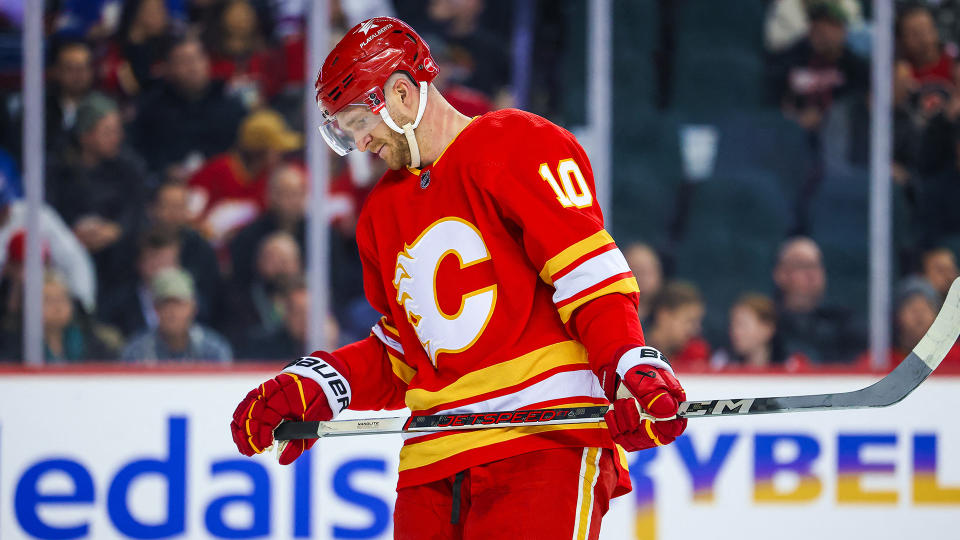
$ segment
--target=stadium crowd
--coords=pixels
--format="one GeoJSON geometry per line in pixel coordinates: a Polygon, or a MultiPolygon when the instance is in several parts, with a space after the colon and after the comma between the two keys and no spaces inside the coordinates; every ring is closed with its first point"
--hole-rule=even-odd
{"type": "MultiPolygon", "coordinates": [[[[46,152],[45,204],[42,210],[44,343],[47,363],[278,360],[297,356],[305,351],[308,304],[305,277],[308,176],[304,166],[304,92],[313,90],[305,69],[305,2],[293,0],[62,0],[47,2],[45,134],[46,152]]],[[[678,270],[676,242],[684,205],[652,230],[611,225],[641,290],[640,312],[647,341],[662,350],[681,369],[799,369],[813,365],[869,366],[864,311],[830,299],[826,256],[812,227],[817,200],[830,196],[830,155],[837,148],[830,111],[841,107],[850,119],[842,142],[844,159],[855,165],[866,163],[864,125],[869,89],[868,9],[858,0],[754,0],[762,9],[752,24],[763,37],[768,105],[803,132],[804,175],[792,196],[792,222],[780,237],[765,242],[774,255],[759,283],[728,276],[735,301],[719,306],[700,292],[710,286],[678,270]],[[704,329],[703,320],[711,310],[721,326],[704,329]]],[[[894,297],[892,362],[905,356],[929,326],[958,270],[955,254],[943,241],[960,230],[952,202],[960,197],[960,71],[956,65],[958,29],[941,21],[960,21],[958,3],[943,1],[935,9],[924,4],[898,4],[893,180],[907,207],[897,218],[899,274],[894,297]]],[[[511,86],[512,3],[475,0],[331,1],[334,37],[365,18],[388,13],[409,21],[429,42],[441,69],[436,85],[456,108],[471,116],[517,104],[511,86]]],[[[6,92],[0,114],[0,361],[17,362],[22,357],[25,215],[20,177],[22,106],[17,69],[0,62],[0,90],[6,92]]],[[[330,340],[343,343],[364,337],[377,317],[364,298],[353,227],[365,196],[383,169],[378,160],[331,157],[330,340]]],[[[526,106],[559,122],[574,122],[558,79],[572,45],[561,29],[578,23],[575,2],[536,2],[533,84],[526,106]]],[[[671,93],[673,38],[661,34],[655,53],[658,93],[671,93]]],[[[685,23],[667,0],[640,2],[658,7],[660,32],[674,32],[685,23]]],[[[19,36],[22,14],[8,9],[0,25],[8,35],[19,36]]],[[[656,107],[670,107],[670,97],[659,96],[656,107]]],[[[950,358],[960,363],[960,348],[950,358]]]]}

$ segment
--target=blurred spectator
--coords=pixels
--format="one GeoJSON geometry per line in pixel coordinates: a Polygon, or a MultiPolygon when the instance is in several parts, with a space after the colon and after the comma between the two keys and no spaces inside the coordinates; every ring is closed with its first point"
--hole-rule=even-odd
{"type": "MultiPolygon", "coordinates": [[[[3,250],[6,255],[6,262],[0,270],[0,328],[0,349],[7,350],[12,354],[17,348],[17,343],[7,343],[19,339],[19,335],[22,331],[22,321],[24,314],[24,302],[25,272],[24,259],[26,239],[26,232],[22,230],[14,234],[8,241],[3,250]]],[[[41,243],[42,258],[45,268],[49,262],[49,249],[46,243],[41,243]]],[[[18,351],[13,357],[19,357],[18,351]]]]}
{"type": "Polygon", "coordinates": [[[133,242],[145,207],[148,182],[146,171],[140,159],[123,147],[124,132],[118,109],[113,101],[99,94],[93,94],[83,101],[78,110],[75,128],[78,145],[67,149],[61,154],[54,157],[47,176],[47,199],[60,213],[82,243],[93,256],[101,289],[107,284],[117,283],[129,275],[129,261],[122,257],[122,242],[133,242]]]}
{"type": "MultiPolygon", "coordinates": [[[[922,278],[913,277],[905,279],[898,287],[895,298],[893,343],[889,352],[888,359],[890,365],[896,365],[904,359],[919,342],[933,323],[943,299],[938,292],[922,278]]],[[[960,364],[960,342],[957,342],[947,354],[944,361],[954,364],[960,364]]],[[[869,350],[860,356],[859,362],[864,368],[869,365],[870,357],[869,350]]]]}
{"type": "Polygon", "coordinates": [[[675,366],[682,368],[705,366],[710,355],[710,348],[708,343],[700,337],[702,320],[705,314],[705,305],[699,292],[693,284],[681,281],[673,281],[665,284],[654,298],[651,306],[652,322],[644,331],[646,343],[661,350],[675,366]]]}
{"type": "Polygon", "coordinates": [[[809,29],[806,37],[774,59],[772,76],[775,95],[779,98],[783,114],[811,133],[818,131],[831,104],[838,99],[847,95],[865,96],[869,85],[869,68],[866,62],[854,54],[846,44],[846,31],[847,15],[839,5],[829,1],[821,1],[812,4],[808,11],[809,29]]]}
{"type": "MultiPolygon", "coordinates": [[[[64,278],[57,272],[49,270],[44,273],[43,296],[43,337],[45,362],[49,364],[111,360],[116,358],[121,338],[114,330],[99,325],[79,311],[75,307],[64,278]]],[[[7,332],[3,339],[3,352],[0,352],[0,358],[13,359],[22,358],[22,326],[18,323],[13,330],[7,332]]]]}
{"type": "Polygon", "coordinates": [[[283,299],[282,294],[286,285],[303,273],[301,253],[294,237],[288,233],[280,231],[272,234],[263,239],[258,248],[256,264],[256,274],[252,282],[247,285],[233,284],[233,291],[228,295],[229,307],[227,314],[227,334],[233,342],[240,343],[253,333],[270,333],[283,325],[283,299]]]}
{"type": "Polygon", "coordinates": [[[216,19],[208,28],[207,46],[211,53],[213,77],[226,81],[229,92],[237,96],[249,109],[262,105],[285,85],[283,78],[285,67],[280,57],[267,47],[267,41],[270,12],[266,10],[258,13],[250,0],[228,0],[220,5],[220,10],[216,19]]]}
{"type": "Polygon", "coordinates": [[[308,198],[308,193],[306,172],[301,166],[287,164],[276,169],[270,176],[267,195],[267,210],[256,219],[239,230],[230,242],[229,247],[232,264],[232,277],[235,284],[242,287],[251,284],[255,271],[256,251],[266,237],[281,230],[292,235],[298,244],[301,253],[305,252],[305,215],[308,198]]]}
{"type": "Polygon", "coordinates": [[[784,358],[776,336],[777,318],[776,307],[773,301],[765,295],[754,293],[749,293],[740,297],[730,310],[729,319],[729,350],[719,350],[711,358],[711,368],[718,369],[733,366],[741,366],[754,369],[761,369],[784,364],[784,358]]]}
{"type": "Polygon", "coordinates": [[[898,57],[895,68],[895,89],[894,98],[898,113],[897,128],[900,132],[895,155],[897,166],[905,168],[906,172],[915,171],[924,176],[940,172],[946,168],[952,170],[957,167],[953,122],[960,111],[960,100],[957,95],[957,75],[954,58],[944,49],[930,10],[922,5],[911,5],[899,13],[896,25],[896,34],[898,41],[898,57]]]}
{"type": "Polygon", "coordinates": [[[445,100],[461,113],[471,117],[483,114],[492,110],[494,105],[489,96],[478,90],[465,85],[464,81],[469,78],[470,71],[457,63],[457,59],[453,57],[449,46],[440,36],[432,36],[428,38],[431,45],[431,53],[438,65],[439,71],[433,83],[442,94],[445,100]]]}
{"type": "MultiPolygon", "coordinates": [[[[768,4],[764,27],[764,40],[767,51],[771,53],[779,53],[793,45],[807,34],[809,29],[808,9],[814,4],[825,0],[773,0],[768,4]]],[[[827,0],[839,6],[843,11],[850,26],[862,26],[863,22],[860,3],[856,0],[827,0]]]]}
{"type": "Polygon", "coordinates": [[[46,125],[45,140],[47,149],[56,149],[68,143],[70,132],[76,122],[78,109],[82,101],[90,94],[94,80],[93,58],[90,47],[82,41],[67,41],[60,44],[55,50],[46,88],[46,100],[45,117],[46,125]]]}
{"type": "Polygon", "coordinates": [[[216,332],[195,322],[196,306],[193,280],[187,272],[178,268],[168,268],[158,273],[151,282],[151,291],[157,318],[156,328],[144,332],[133,339],[123,351],[122,357],[124,361],[153,363],[160,361],[205,361],[228,362],[232,361],[232,352],[229,344],[216,332]]]}
{"type": "Polygon", "coordinates": [[[123,6],[116,38],[110,44],[101,65],[102,76],[104,87],[109,91],[132,97],[155,86],[160,80],[164,50],[173,38],[173,24],[168,7],[164,0],[127,0],[123,6]]]}
{"type": "Polygon", "coordinates": [[[851,362],[865,344],[865,329],[855,319],[852,312],[844,307],[827,305],[823,300],[827,282],[820,249],[814,241],[805,237],[795,237],[782,244],[773,274],[773,279],[777,288],[778,318],[786,355],[801,354],[814,363],[838,363],[851,362]]]}
{"type": "Polygon", "coordinates": [[[960,274],[954,253],[949,249],[942,246],[925,251],[922,256],[922,268],[923,278],[932,286],[939,296],[937,310],[939,310],[939,303],[942,303],[953,282],[960,274]]]}
{"type": "MultiPolygon", "coordinates": [[[[86,312],[92,312],[96,306],[97,284],[93,263],[89,255],[60,217],[50,206],[43,204],[40,211],[40,221],[41,237],[48,248],[52,265],[66,277],[72,296],[78,299],[86,312]]],[[[13,200],[5,183],[0,182],[0,258],[0,269],[10,264],[22,264],[25,256],[24,244],[26,223],[26,203],[21,200],[13,200]]]]}
{"type": "Polygon", "coordinates": [[[653,299],[660,290],[663,284],[663,276],[661,263],[658,255],[648,244],[636,242],[625,247],[624,254],[628,264],[635,277],[639,287],[639,299],[638,310],[641,321],[646,322],[651,314],[651,304],[653,299]]]}
{"type": "Polygon", "coordinates": [[[138,245],[138,254],[134,261],[136,265],[137,279],[114,283],[103,292],[101,306],[99,313],[102,320],[117,327],[126,337],[148,328],[154,328],[158,322],[151,285],[155,277],[163,270],[180,267],[180,246],[176,234],[169,231],[154,229],[146,232],[141,238],[138,245]]]}
{"type": "Polygon", "coordinates": [[[146,157],[151,170],[162,173],[165,179],[184,180],[201,165],[204,159],[228,149],[235,139],[239,122],[245,113],[243,105],[235,98],[227,95],[223,82],[211,80],[209,58],[200,40],[188,34],[174,41],[165,55],[165,81],[152,91],[145,94],[138,105],[138,116],[134,123],[133,138],[135,144],[146,157]]]}
{"type": "Polygon", "coordinates": [[[267,184],[271,173],[280,163],[285,154],[302,147],[302,136],[290,130],[280,115],[272,110],[260,110],[249,115],[241,124],[236,144],[230,151],[211,158],[189,181],[191,210],[200,227],[215,244],[224,240],[229,233],[255,219],[267,205],[267,184]]]}
{"type": "MultiPolygon", "coordinates": [[[[216,252],[207,240],[189,225],[188,191],[185,185],[167,182],[158,188],[148,209],[149,226],[165,235],[171,235],[179,240],[179,264],[189,272],[195,281],[198,297],[198,320],[205,322],[215,321],[219,317],[224,286],[216,252]]],[[[136,259],[135,253],[129,260],[136,259]]]]}
{"type": "MultiPolygon", "coordinates": [[[[960,196],[960,141],[957,136],[956,121],[960,111],[960,93],[958,89],[958,68],[954,54],[943,45],[930,9],[920,4],[909,4],[899,12],[896,24],[897,56],[894,77],[894,115],[893,179],[905,187],[906,200],[913,206],[912,226],[918,235],[917,243],[928,246],[940,242],[941,236],[960,231],[960,220],[952,202],[960,196]]],[[[915,257],[915,253],[904,253],[908,257],[915,257]]]]}
{"type": "MultiPolygon", "coordinates": [[[[309,293],[305,281],[301,276],[289,282],[285,287],[283,293],[283,325],[270,332],[257,332],[248,338],[242,354],[238,358],[257,360],[288,359],[296,358],[307,352],[307,327],[309,315],[309,293]]],[[[325,327],[327,342],[333,344],[338,343],[338,333],[337,322],[328,316],[325,327]]]]}
{"type": "MultiPolygon", "coordinates": [[[[79,105],[91,92],[94,81],[94,71],[92,53],[88,43],[72,39],[51,42],[50,64],[47,75],[47,83],[45,87],[45,147],[49,150],[56,150],[68,144],[71,139],[70,135],[75,123],[79,105]]],[[[9,114],[9,129],[3,135],[3,143],[13,154],[20,155],[22,151],[22,95],[16,94],[7,98],[5,114],[9,114]]]]}
{"type": "Polygon", "coordinates": [[[508,87],[510,79],[510,64],[509,53],[505,41],[480,24],[482,15],[487,6],[485,0],[429,0],[428,12],[430,19],[441,26],[444,39],[449,49],[448,53],[461,75],[456,79],[465,86],[479,90],[492,98],[499,104],[498,108],[511,105],[508,87]]]}

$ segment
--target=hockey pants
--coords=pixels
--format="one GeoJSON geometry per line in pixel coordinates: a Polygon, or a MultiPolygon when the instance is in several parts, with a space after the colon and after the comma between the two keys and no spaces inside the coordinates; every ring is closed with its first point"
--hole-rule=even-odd
{"type": "Polygon", "coordinates": [[[563,448],[532,452],[471,468],[439,481],[398,490],[394,519],[394,539],[399,540],[488,540],[501,538],[511,540],[596,540],[599,535],[601,519],[608,509],[610,497],[616,485],[616,472],[611,450],[594,448],[563,448]]]}

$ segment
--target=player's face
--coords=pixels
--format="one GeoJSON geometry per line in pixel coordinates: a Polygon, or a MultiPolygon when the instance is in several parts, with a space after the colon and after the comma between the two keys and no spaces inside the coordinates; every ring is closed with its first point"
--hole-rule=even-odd
{"type": "MultiPolygon", "coordinates": [[[[372,153],[383,159],[389,168],[395,170],[401,169],[410,163],[410,153],[404,136],[391,130],[383,121],[379,114],[374,113],[365,105],[352,105],[337,114],[333,123],[320,128],[328,142],[345,149],[348,145],[356,150],[372,153]]],[[[406,119],[394,117],[402,126],[406,119]]],[[[338,153],[344,155],[348,150],[338,153]]]]}
{"type": "Polygon", "coordinates": [[[365,150],[375,154],[383,160],[391,170],[400,170],[410,164],[411,160],[410,152],[408,144],[404,136],[388,128],[385,123],[381,122],[379,126],[371,132],[369,142],[366,146],[365,150]]]}

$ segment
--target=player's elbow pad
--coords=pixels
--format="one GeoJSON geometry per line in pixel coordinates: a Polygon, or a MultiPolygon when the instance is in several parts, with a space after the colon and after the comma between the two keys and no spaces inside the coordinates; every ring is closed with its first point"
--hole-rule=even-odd
{"type": "Polygon", "coordinates": [[[340,362],[334,357],[328,353],[315,351],[314,356],[306,356],[292,362],[282,370],[286,373],[290,373],[313,380],[320,386],[326,397],[334,418],[341,412],[349,407],[352,396],[351,387],[347,378],[342,374],[343,368],[337,369],[335,365],[339,366],[340,362]]]}

